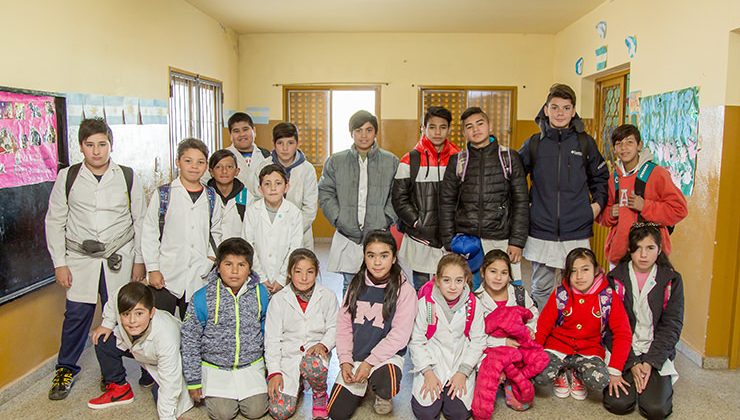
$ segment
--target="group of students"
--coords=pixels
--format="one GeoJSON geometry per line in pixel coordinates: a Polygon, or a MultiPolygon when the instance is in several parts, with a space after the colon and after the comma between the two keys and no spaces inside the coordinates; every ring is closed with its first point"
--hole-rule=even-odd
{"type": "Polygon", "coordinates": [[[121,358],[133,357],[143,365],[139,385],[152,387],[160,418],[175,419],[202,400],[211,418],[260,417],[267,412],[279,420],[293,416],[302,387],[313,388],[313,418],[350,419],[370,386],[375,395],[374,411],[388,415],[400,384],[406,350],[413,364],[412,410],[418,418],[490,418],[500,385],[510,408],[526,410],[534,399],[533,383],[552,383],[558,397],[586,398],[586,388],[604,392],[604,406],[613,413],[627,413],[636,407],[650,419],[671,414],[672,381],[677,377],[672,361],[682,325],[683,297],[681,278],[666,259],[671,247],[667,229],[686,217],[686,203],[665,169],[653,164],[635,126],[622,125],[611,135],[619,161],[611,179],[603,158],[575,112],[575,94],[568,86],[555,84],[537,118],[541,129],[517,152],[502,146],[490,133],[489,117],[478,107],[469,108],[460,116],[467,147],[460,151],[447,139],[453,119],[449,110],[431,106],[424,115],[422,139],[400,160],[377,145],[378,119],[367,111],[356,112],[348,121],[353,147],[328,157],[318,182],[312,165],[298,148],[298,129],[289,122],[274,126],[272,153],[254,145],[254,124],[247,114],[237,113],[227,121],[233,145],[210,156],[200,140],[184,139],[177,147],[178,179],[157,188],[147,206],[142,188],[132,170],[109,160],[114,135],[103,120],[84,120],[78,136],[84,161],[60,172],[52,191],[46,220],[48,245],[58,283],[68,289],[61,347],[49,399],[63,399],[71,392],[99,294],[104,307],[102,324],[92,334],[101,369],[103,394],[87,403],[92,408],[105,408],[134,400],[121,358]],[[313,251],[312,226],[318,205],[335,230],[327,270],[343,274],[345,293],[340,305],[331,291],[316,282],[320,265],[313,251]],[[614,269],[607,276],[588,247],[594,220],[611,227],[605,252],[614,269]],[[341,369],[330,394],[327,390],[328,360],[335,346],[341,369]],[[531,297],[521,284],[521,256],[534,263],[531,297]],[[403,236],[399,247],[388,229],[397,222],[403,236]],[[410,282],[402,272],[401,264],[413,271],[410,282]],[[562,269],[562,284],[555,285],[556,269],[562,269]],[[202,183],[208,166],[210,179],[202,183]]]}

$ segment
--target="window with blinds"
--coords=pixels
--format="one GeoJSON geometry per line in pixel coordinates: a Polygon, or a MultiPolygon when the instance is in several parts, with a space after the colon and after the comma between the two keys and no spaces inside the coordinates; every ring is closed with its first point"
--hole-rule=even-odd
{"type": "Polygon", "coordinates": [[[170,139],[172,159],[172,171],[174,176],[176,171],[175,164],[178,143],[185,138],[192,137],[202,140],[207,146],[210,154],[222,147],[222,133],[223,97],[222,82],[216,80],[174,69],[170,69],[170,97],[169,102],[170,139]]]}
{"type": "Polygon", "coordinates": [[[516,109],[516,87],[493,87],[489,88],[456,86],[452,87],[429,87],[421,86],[419,90],[419,100],[420,104],[419,125],[420,126],[427,108],[431,106],[443,106],[451,111],[453,119],[449,139],[459,147],[464,147],[465,140],[460,121],[460,116],[466,108],[476,106],[481,108],[489,117],[491,133],[497,138],[502,145],[509,146],[513,133],[516,109]]]}

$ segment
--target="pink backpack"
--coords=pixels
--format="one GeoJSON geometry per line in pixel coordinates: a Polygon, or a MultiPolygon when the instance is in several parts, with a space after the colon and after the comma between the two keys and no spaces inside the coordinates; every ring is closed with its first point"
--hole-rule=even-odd
{"type": "MultiPolygon", "coordinates": [[[[433,276],[432,279],[423,285],[418,292],[418,298],[426,300],[425,301],[427,312],[427,330],[425,335],[428,341],[435,334],[437,327],[437,317],[435,309],[436,304],[433,299],[432,295],[435,279],[433,276]]],[[[465,335],[469,340],[470,336],[470,331],[475,311],[477,301],[475,295],[471,292],[469,292],[466,304],[466,320],[464,332],[465,335]]]]}

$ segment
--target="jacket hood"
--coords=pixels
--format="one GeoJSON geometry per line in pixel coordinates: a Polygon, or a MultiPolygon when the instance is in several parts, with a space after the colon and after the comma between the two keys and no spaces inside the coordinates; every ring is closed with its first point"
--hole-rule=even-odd
{"type": "MultiPolygon", "coordinates": [[[[437,150],[431,141],[426,136],[422,136],[415,146],[414,149],[418,151],[422,155],[429,154],[429,158],[433,158],[433,163],[437,156],[437,150]]],[[[449,157],[459,152],[459,149],[451,142],[446,138],[439,155],[439,161],[442,162],[448,162],[449,157]]],[[[434,163],[439,164],[438,161],[434,163]]]]}
{"type": "Polygon", "coordinates": [[[306,161],[305,155],[302,151],[298,149],[293,163],[289,166],[285,166],[280,162],[275,150],[271,151],[271,156],[273,163],[278,165],[283,168],[286,172],[289,180],[290,178],[291,170],[306,161]]]}
{"type": "MultiPolygon", "coordinates": [[[[378,146],[377,139],[376,139],[367,154],[367,157],[370,158],[374,157],[378,152],[378,146]]],[[[351,154],[358,158],[359,154],[355,144],[353,143],[349,150],[351,154]]]]}
{"type": "MultiPolygon", "coordinates": [[[[604,289],[610,285],[608,281],[607,276],[603,269],[599,268],[599,272],[595,275],[594,279],[594,283],[598,282],[598,281],[602,280],[600,286],[595,290],[591,293],[595,294],[600,292],[604,289]]],[[[574,293],[572,288],[570,284],[569,277],[564,277],[562,281],[563,286],[568,292],[570,296],[574,293]]]]}
{"type": "Polygon", "coordinates": [[[208,179],[207,185],[215,190],[218,195],[222,198],[224,203],[228,202],[230,200],[235,197],[244,189],[244,185],[238,178],[234,178],[233,183],[233,187],[231,191],[228,195],[224,197],[220,192],[216,185],[215,178],[208,179]]]}
{"type": "MultiPolygon", "coordinates": [[[[549,118],[545,115],[544,110],[547,104],[543,105],[535,118],[535,121],[540,129],[541,137],[542,138],[546,137],[548,130],[556,130],[549,126],[549,118]]],[[[585,127],[583,121],[580,116],[576,113],[571,121],[570,125],[567,129],[573,129],[577,133],[585,132],[585,127]]]]}
{"type": "Polygon", "coordinates": [[[619,175],[624,176],[629,175],[636,172],[646,163],[653,160],[653,156],[650,150],[643,146],[643,149],[639,152],[638,157],[638,164],[628,173],[624,168],[623,163],[619,159],[615,165],[619,172],[619,175]]]}

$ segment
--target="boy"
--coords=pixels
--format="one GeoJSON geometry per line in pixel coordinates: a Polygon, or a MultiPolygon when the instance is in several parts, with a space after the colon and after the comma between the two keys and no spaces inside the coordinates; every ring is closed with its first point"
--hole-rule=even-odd
{"type": "Polygon", "coordinates": [[[362,242],[365,235],[372,230],[389,228],[396,218],[390,198],[391,187],[399,162],[398,158],[378,146],[376,140],[378,125],[378,119],[368,111],[360,110],[351,116],[349,123],[349,130],[354,142],[350,149],[336,153],[326,160],[318,187],[319,191],[319,204],[327,220],[337,229],[332,240],[327,270],[343,274],[345,291],[352,278],[359,270],[363,259],[362,242]]]}
{"type": "Polygon", "coordinates": [[[238,178],[255,196],[257,193],[258,182],[257,177],[261,168],[270,162],[270,152],[260,147],[255,144],[256,134],[254,127],[254,123],[250,115],[242,112],[237,112],[228,119],[228,126],[232,144],[226,149],[231,151],[236,157],[239,170],[238,178]]]}
{"type": "Polygon", "coordinates": [[[668,171],[652,162],[652,155],[649,150],[643,147],[639,130],[633,125],[625,124],[616,128],[612,133],[611,140],[618,158],[613,177],[608,182],[608,197],[606,209],[601,215],[599,223],[610,228],[605,245],[605,254],[611,266],[615,266],[628,251],[628,239],[631,226],[637,221],[650,221],[661,225],[662,250],[667,256],[672,251],[668,227],[676,224],[685,218],[688,213],[686,200],[679,188],[675,186],[668,171]]]}
{"type": "Polygon", "coordinates": [[[499,249],[508,253],[512,266],[512,277],[514,281],[521,281],[520,258],[526,241],[529,221],[526,177],[521,159],[517,153],[499,145],[495,137],[491,136],[488,116],[478,107],[470,107],[460,115],[464,135],[467,141],[466,149],[451,157],[440,187],[439,212],[439,229],[442,242],[447,249],[451,249],[453,237],[457,234],[472,235],[480,238],[484,254],[493,249],[499,249]]]}
{"type": "Polygon", "coordinates": [[[255,202],[246,209],[245,218],[242,235],[256,250],[253,272],[258,275],[271,294],[278,292],[286,284],[288,257],[293,250],[300,248],[303,240],[303,233],[301,212],[294,204],[284,198],[289,186],[286,174],[281,167],[275,164],[270,164],[263,168],[259,173],[260,189],[263,198],[255,202]]]}
{"type": "Polygon", "coordinates": [[[265,376],[263,324],[265,320],[269,296],[266,289],[251,272],[254,251],[251,245],[241,238],[229,238],[218,247],[217,271],[212,272],[206,285],[196,292],[190,305],[182,327],[182,342],[183,370],[191,398],[196,402],[204,400],[210,418],[231,420],[240,412],[249,419],[260,418],[267,412],[268,400],[265,376]]]}
{"type": "Polygon", "coordinates": [[[303,234],[302,247],[312,250],[314,244],[312,230],[312,224],[317,214],[318,202],[318,194],[316,173],[313,164],[305,159],[305,155],[298,148],[299,144],[297,127],[289,122],[282,122],[273,127],[273,139],[274,149],[272,153],[272,162],[282,167],[287,175],[290,185],[286,198],[298,207],[302,214],[303,226],[303,234]]]}
{"type": "Polygon", "coordinates": [[[413,150],[403,156],[401,160],[393,182],[392,195],[393,208],[398,216],[400,230],[405,234],[398,254],[406,267],[412,269],[414,285],[417,290],[428,281],[436,270],[439,259],[445,254],[439,233],[439,187],[451,156],[459,152],[458,148],[447,139],[451,126],[452,116],[449,110],[443,107],[432,106],[427,110],[423,120],[423,135],[413,150]]]}
{"type": "Polygon", "coordinates": [[[533,265],[532,296],[539,308],[543,308],[554,286],[556,269],[563,269],[566,256],[572,249],[582,247],[589,248],[589,240],[593,233],[593,222],[606,204],[608,172],[605,162],[593,138],[585,133],[583,122],[575,111],[576,99],[575,93],[568,85],[554,84],[550,89],[546,102],[535,119],[540,128],[540,133],[535,134],[526,141],[519,152],[531,181],[530,229],[524,256],[533,265]]]}
{"type": "Polygon", "coordinates": [[[148,271],[150,285],[155,288],[155,306],[174,315],[176,307],[182,319],[192,294],[204,284],[206,276],[212,269],[216,246],[221,240],[221,206],[216,203],[216,194],[213,189],[202,184],[200,180],[207,167],[208,150],[204,143],[198,139],[188,138],[178,144],[176,164],[179,170],[179,176],[172,183],[160,186],[151,199],[143,224],[142,251],[148,271]]]}
{"type": "Polygon", "coordinates": [[[167,312],[154,309],[154,292],[142,283],[128,283],[116,292],[104,307],[102,324],[93,331],[92,338],[107,390],[100,396],[89,401],[88,406],[94,409],[101,409],[132,402],[134,396],[130,385],[126,380],[126,372],[123,362],[123,357],[132,357],[147,369],[156,382],[152,392],[157,408],[159,419],[174,420],[193,406],[182,375],[182,363],[180,353],[180,321],[167,312]]]}
{"type": "Polygon", "coordinates": [[[215,152],[209,159],[209,172],[211,176],[207,183],[208,186],[214,189],[221,199],[219,200],[222,210],[222,238],[240,237],[242,229],[245,211],[248,200],[248,190],[240,180],[235,177],[241,172],[236,163],[236,157],[229,149],[222,149],[215,152]]]}
{"type": "Polygon", "coordinates": [[[84,157],[83,162],[61,170],[51,192],[46,220],[47,245],[54,265],[56,282],[67,290],[64,318],[55,375],[49,394],[49,399],[58,400],[66,398],[81,368],[77,364],[84,347],[93,320],[98,293],[103,306],[111,293],[129,281],[139,281],[144,278],[145,270],[140,250],[142,222],[146,204],[141,184],[130,168],[118,165],[111,160],[113,136],[111,129],[102,119],[86,119],[81,122],[78,136],[80,149],[84,157]]]}

